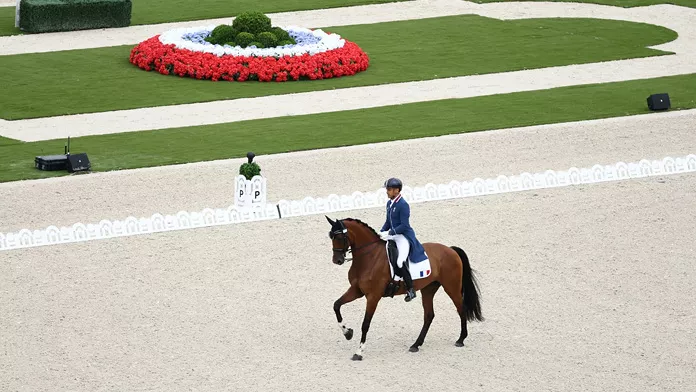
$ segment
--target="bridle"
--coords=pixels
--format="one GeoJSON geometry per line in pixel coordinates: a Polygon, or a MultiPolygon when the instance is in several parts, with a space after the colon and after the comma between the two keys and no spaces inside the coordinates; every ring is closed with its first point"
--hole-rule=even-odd
{"type": "Polygon", "coordinates": [[[342,221],[338,220],[337,222],[340,226],[340,228],[329,232],[329,238],[333,240],[334,238],[338,239],[343,242],[342,248],[332,248],[333,252],[338,252],[342,254],[345,262],[352,261],[358,251],[367,247],[371,247],[378,243],[381,239],[377,239],[355,248],[351,244],[347,234],[348,231],[342,221]],[[345,258],[347,253],[352,253],[353,257],[349,258],[345,258]]]}

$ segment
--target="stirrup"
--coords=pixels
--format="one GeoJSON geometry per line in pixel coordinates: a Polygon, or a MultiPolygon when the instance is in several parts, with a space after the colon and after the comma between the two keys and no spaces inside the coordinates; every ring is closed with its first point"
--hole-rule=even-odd
{"type": "Polygon", "coordinates": [[[411,290],[406,292],[405,300],[406,302],[410,302],[411,300],[416,298],[416,295],[415,290],[411,289],[411,290]],[[412,291],[413,295],[411,297],[411,293],[412,291]]]}

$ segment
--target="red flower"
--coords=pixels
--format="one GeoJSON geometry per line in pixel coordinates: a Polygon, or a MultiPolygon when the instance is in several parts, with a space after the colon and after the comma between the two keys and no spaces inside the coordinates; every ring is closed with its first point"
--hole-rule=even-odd
{"type": "Polygon", "coordinates": [[[176,48],[173,44],[165,45],[155,36],[136,45],[130,53],[129,62],[147,71],[154,70],[165,75],[175,74],[181,77],[189,76],[199,79],[238,81],[257,80],[263,82],[297,80],[304,78],[315,80],[352,75],[366,70],[369,65],[369,57],[355,43],[348,41],[340,48],[313,55],[305,54],[298,56],[266,57],[254,57],[225,55],[219,57],[211,53],[198,52],[176,48]]]}

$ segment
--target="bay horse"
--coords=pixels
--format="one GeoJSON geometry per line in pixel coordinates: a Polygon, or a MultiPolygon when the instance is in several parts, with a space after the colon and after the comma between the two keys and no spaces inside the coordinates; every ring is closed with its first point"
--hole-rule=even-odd
{"type": "MultiPolygon", "coordinates": [[[[353,338],[353,329],[347,328],[340,311],[342,306],[364,296],[366,297],[366,309],[362,324],[362,333],[359,347],[351,359],[362,360],[367,335],[373,315],[382,297],[406,294],[406,288],[400,285],[397,291],[388,294],[387,289],[392,281],[385,242],[373,228],[358,219],[349,218],[334,221],[325,216],[331,226],[329,237],[332,241],[333,251],[332,262],[338,266],[347,262],[346,253],[353,252],[352,264],[348,272],[349,288],[333,305],[339,327],[347,341],[353,338]]],[[[454,345],[461,348],[468,334],[467,321],[483,321],[478,284],[474,276],[466,253],[459,247],[430,242],[423,245],[431,265],[431,276],[413,280],[414,291],[421,291],[424,314],[424,321],[420,334],[408,351],[417,352],[423,343],[434,317],[433,298],[438,289],[442,286],[455,305],[461,321],[461,332],[454,345]]]]}

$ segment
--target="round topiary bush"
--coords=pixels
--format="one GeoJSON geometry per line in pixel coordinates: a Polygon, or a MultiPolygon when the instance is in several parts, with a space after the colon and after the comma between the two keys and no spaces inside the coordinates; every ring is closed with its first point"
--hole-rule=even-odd
{"type": "Polygon", "coordinates": [[[235,42],[242,47],[246,47],[252,42],[255,40],[255,36],[253,34],[246,32],[241,32],[235,37],[235,42]]]}
{"type": "Polygon", "coordinates": [[[208,37],[203,39],[211,44],[224,45],[229,45],[230,42],[235,42],[238,46],[246,48],[254,43],[257,48],[270,48],[285,45],[293,45],[297,44],[296,40],[286,31],[278,26],[272,27],[270,18],[259,12],[246,12],[241,14],[233,21],[232,25],[219,25],[215,27],[208,37]],[[245,34],[239,38],[241,33],[245,34]]]}
{"type": "Polygon", "coordinates": [[[239,32],[234,28],[230,25],[223,24],[218,26],[212,31],[210,36],[205,40],[213,44],[222,44],[226,42],[233,41],[239,32]]]}
{"type": "Polygon", "coordinates": [[[255,47],[261,49],[265,48],[265,47],[262,43],[257,41],[253,41],[247,46],[251,47],[255,47]]]}
{"type": "Polygon", "coordinates": [[[239,174],[245,176],[246,180],[251,180],[254,176],[259,175],[261,171],[260,167],[257,163],[253,162],[249,163],[245,163],[241,165],[239,170],[239,174]]]}
{"type": "Polygon", "coordinates": [[[268,48],[276,46],[278,41],[277,37],[272,33],[270,32],[260,32],[256,37],[257,41],[264,45],[264,47],[268,48]]]}
{"type": "Polygon", "coordinates": [[[255,35],[262,32],[270,31],[271,27],[271,20],[267,16],[260,12],[256,11],[251,11],[249,12],[245,12],[237,16],[234,20],[232,26],[240,32],[247,32],[255,35]]]}
{"type": "Polygon", "coordinates": [[[270,32],[274,34],[276,37],[278,42],[286,40],[293,41],[293,44],[295,44],[294,39],[292,39],[288,32],[279,27],[274,27],[270,29],[270,32]]]}
{"type": "Polygon", "coordinates": [[[253,161],[255,154],[252,152],[248,152],[246,156],[247,156],[247,162],[241,165],[239,170],[239,174],[244,176],[247,180],[251,180],[255,176],[260,175],[261,170],[259,165],[253,161]]]}

